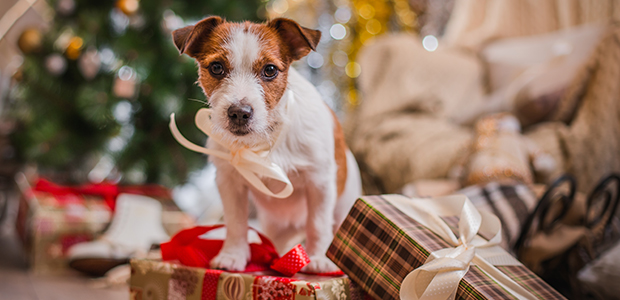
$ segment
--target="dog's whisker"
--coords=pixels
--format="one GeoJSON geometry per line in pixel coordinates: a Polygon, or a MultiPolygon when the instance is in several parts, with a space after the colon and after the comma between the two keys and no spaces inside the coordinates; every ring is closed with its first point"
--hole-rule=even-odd
{"type": "Polygon", "coordinates": [[[207,106],[210,106],[208,102],[208,101],[196,99],[190,98],[188,98],[188,100],[198,102],[203,104],[207,106]]]}

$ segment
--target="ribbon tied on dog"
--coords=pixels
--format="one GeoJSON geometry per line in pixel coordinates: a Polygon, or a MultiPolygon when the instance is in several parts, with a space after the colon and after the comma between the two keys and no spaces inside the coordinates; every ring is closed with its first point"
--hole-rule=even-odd
{"type": "Polygon", "coordinates": [[[228,152],[211,149],[194,144],[186,139],[180,132],[176,126],[174,113],[171,114],[171,118],[169,126],[174,138],[182,145],[190,150],[208,155],[212,155],[230,162],[237,171],[253,186],[261,192],[269,196],[279,198],[285,198],[291,195],[293,191],[293,187],[285,172],[277,165],[269,160],[267,150],[253,149],[243,147],[234,151],[232,146],[225,143],[212,133],[212,123],[210,117],[211,113],[211,109],[202,108],[197,113],[195,119],[196,126],[204,133],[219,144],[228,149],[228,152]],[[273,179],[284,183],[285,187],[278,193],[273,192],[261,181],[261,177],[273,179]]]}
{"type": "Polygon", "coordinates": [[[468,198],[462,195],[431,199],[410,199],[403,196],[393,195],[387,195],[386,199],[404,213],[442,238],[453,246],[430,253],[424,264],[407,275],[401,284],[400,297],[405,300],[443,300],[455,298],[459,283],[468,271],[472,263],[518,299],[537,299],[537,298],[496,268],[489,260],[500,261],[514,261],[514,259],[497,247],[501,240],[501,223],[495,215],[484,211],[478,211],[468,198]],[[448,225],[439,216],[455,216],[460,215],[458,226],[459,237],[457,238],[448,225]],[[485,236],[492,236],[488,241],[478,235],[479,233],[485,236]],[[484,258],[479,252],[485,252],[484,258]]]}

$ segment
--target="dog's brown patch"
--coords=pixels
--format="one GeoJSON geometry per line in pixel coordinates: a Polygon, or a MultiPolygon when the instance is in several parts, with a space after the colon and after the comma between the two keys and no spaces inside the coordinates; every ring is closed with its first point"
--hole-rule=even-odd
{"type": "Polygon", "coordinates": [[[265,102],[269,110],[275,107],[283,95],[287,85],[287,75],[290,64],[293,60],[290,56],[289,48],[284,45],[276,30],[263,24],[255,24],[248,22],[239,24],[235,23],[223,23],[214,28],[212,32],[205,41],[202,41],[201,51],[198,51],[196,59],[200,66],[199,77],[199,83],[208,98],[221,85],[223,79],[214,78],[209,72],[209,65],[214,62],[219,62],[224,65],[226,72],[232,71],[229,59],[230,54],[224,46],[231,33],[237,28],[242,27],[245,32],[249,32],[258,36],[261,43],[261,48],[257,59],[253,65],[253,72],[263,89],[265,102]],[[272,64],[276,66],[278,70],[278,75],[273,79],[269,80],[263,77],[263,70],[268,64],[272,64]]]}
{"type": "Polygon", "coordinates": [[[300,59],[308,54],[311,50],[315,50],[321,38],[321,31],[309,29],[301,26],[299,24],[292,20],[284,18],[276,18],[268,23],[267,27],[274,29],[276,31],[280,41],[281,46],[281,50],[285,52],[284,56],[292,61],[300,59]]]}
{"type": "Polygon", "coordinates": [[[332,114],[334,122],[334,133],[335,155],[335,159],[337,166],[337,192],[339,197],[343,192],[346,184],[347,176],[347,161],[346,154],[347,148],[343,131],[340,124],[338,119],[334,112],[328,107],[328,108],[332,114]]]}
{"type": "Polygon", "coordinates": [[[199,22],[194,26],[189,26],[173,31],[173,37],[175,44],[181,53],[184,53],[196,59],[200,67],[198,81],[207,97],[211,97],[213,93],[224,81],[231,69],[231,65],[229,61],[230,54],[225,47],[228,38],[235,29],[242,28],[244,32],[248,32],[257,35],[261,44],[258,60],[254,62],[252,68],[263,89],[266,106],[270,109],[276,106],[286,89],[288,70],[291,63],[301,58],[316,48],[321,36],[320,31],[305,28],[290,19],[278,18],[264,24],[257,24],[249,22],[239,23],[229,23],[218,17],[209,17],[199,22]],[[226,74],[220,77],[215,77],[210,74],[209,67],[213,62],[219,62],[224,66],[226,74]],[[278,70],[278,74],[274,79],[265,78],[263,72],[265,65],[274,64],[278,70]]]}
{"type": "Polygon", "coordinates": [[[263,44],[260,51],[259,58],[254,64],[253,69],[258,78],[263,89],[266,104],[269,109],[273,108],[280,100],[287,86],[288,69],[292,62],[301,58],[308,54],[311,50],[315,49],[320,39],[321,33],[317,30],[313,30],[302,27],[294,21],[282,18],[277,18],[265,24],[252,24],[251,31],[259,36],[263,44]],[[279,75],[272,80],[265,80],[262,74],[264,67],[269,64],[274,64],[278,69],[279,75]]]}
{"type": "Polygon", "coordinates": [[[253,72],[257,77],[263,89],[265,101],[268,109],[275,107],[283,95],[287,85],[288,70],[291,61],[286,52],[281,50],[286,48],[275,30],[265,25],[254,25],[252,32],[258,35],[262,43],[258,58],[253,65],[253,72]],[[270,64],[275,65],[278,70],[278,75],[271,80],[267,79],[263,76],[263,69],[270,64]]]}
{"type": "Polygon", "coordinates": [[[225,53],[225,50],[218,50],[211,55],[209,55],[199,61],[199,72],[198,84],[202,87],[203,91],[207,97],[211,97],[214,91],[223,83],[225,76],[218,78],[211,75],[209,69],[211,63],[218,62],[222,64],[224,68],[225,72],[230,72],[231,68],[230,63],[225,53]]]}
{"type": "Polygon", "coordinates": [[[228,50],[224,47],[226,39],[228,38],[232,29],[236,24],[224,22],[215,27],[211,33],[197,38],[202,38],[199,49],[194,56],[199,66],[199,77],[198,81],[204,92],[207,97],[211,97],[212,94],[222,83],[227,74],[231,71],[231,67],[228,50]],[[224,67],[225,74],[222,78],[217,78],[211,75],[209,71],[209,66],[215,62],[220,62],[224,67]]]}

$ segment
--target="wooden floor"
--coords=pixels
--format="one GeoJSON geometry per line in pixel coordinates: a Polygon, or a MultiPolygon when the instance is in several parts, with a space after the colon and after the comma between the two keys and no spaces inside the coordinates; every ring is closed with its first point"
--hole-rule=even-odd
{"type": "Polygon", "coordinates": [[[22,250],[13,228],[16,206],[15,199],[11,196],[7,213],[0,225],[0,300],[60,300],[83,299],[91,300],[116,299],[129,299],[128,287],[124,286],[109,288],[97,288],[95,280],[76,274],[50,276],[52,275],[35,275],[28,271],[26,263],[23,258],[22,250]]]}

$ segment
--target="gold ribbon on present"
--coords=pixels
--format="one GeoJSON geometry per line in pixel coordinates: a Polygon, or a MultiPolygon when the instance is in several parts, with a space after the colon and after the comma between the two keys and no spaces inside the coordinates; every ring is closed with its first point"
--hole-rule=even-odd
{"type": "Polygon", "coordinates": [[[242,147],[237,150],[229,144],[223,142],[223,140],[212,133],[211,109],[202,108],[197,113],[195,119],[196,126],[205,134],[229,151],[222,151],[199,146],[189,141],[181,134],[176,125],[173,112],[171,115],[169,126],[174,138],[182,145],[188,149],[197,152],[215,156],[231,163],[234,168],[254,187],[261,192],[269,196],[279,198],[285,198],[291,195],[293,191],[293,187],[285,172],[268,158],[269,151],[263,149],[242,147]],[[261,181],[261,177],[273,179],[284,183],[285,187],[278,193],[273,192],[261,181]]]}
{"type": "Polygon", "coordinates": [[[468,271],[471,264],[475,265],[503,288],[518,299],[539,299],[496,268],[494,265],[519,265],[520,263],[497,245],[501,242],[501,223],[495,215],[484,211],[478,211],[468,198],[463,195],[458,195],[432,199],[413,199],[398,195],[385,195],[385,199],[404,213],[442,238],[453,246],[432,252],[424,264],[407,275],[401,284],[400,297],[404,300],[442,300],[455,298],[459,283],[468,271]],[[448,225],[439,216],[460,216],[458,225],[459,237],[457,238],[448,225]],[[493,237],[488,241],[477,234],[493,237]]]}

